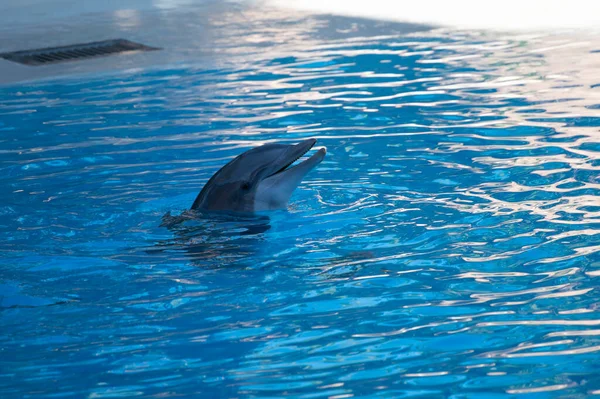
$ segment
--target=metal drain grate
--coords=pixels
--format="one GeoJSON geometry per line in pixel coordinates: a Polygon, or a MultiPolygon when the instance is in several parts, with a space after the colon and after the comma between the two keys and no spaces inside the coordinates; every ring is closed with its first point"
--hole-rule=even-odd
{"type": "Polygon", "coordinates": [[[146,51],[159,50],[159,48],[152,47],[122,39],[104,41],[57,47],[22,51],[13,52],[0,54],[0,58],[27,65],[34,66],[62,62],[78,60],[119,53],[135,51],[146,51]]]}

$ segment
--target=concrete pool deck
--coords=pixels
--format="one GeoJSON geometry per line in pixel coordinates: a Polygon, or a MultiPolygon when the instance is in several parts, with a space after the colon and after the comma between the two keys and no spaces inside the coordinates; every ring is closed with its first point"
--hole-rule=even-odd
{"type": "Polygon", "coordinates": [[[195,65],[204,69],[223,66],[234,56],[249,59],[263,48],[294,51],[295,46],[311,45],[309,39],[295,35],[293,24],[284,25],[290,19],[293,23],[312,24],[315,37],[336,39],[351,37],[353,27],[361,23],[359,35],[395,34],[424,30],[429,26],[416,24],[386,23],[356,18],[314,15],[307,11],[284,10],[251,1],[145,0],[110,0],[103,2],[78,2],[71,0],[23,0],[0,4],[0,53],[22,50],[27,50],[122,38],[161,48],[161,51],[125,54],[38,66],[28,66],[0,59],[0,84],[4,84],[83,74],[169,66],[177,67],[195,65]]]}
{"type": "MultiPolygon", "coordinates": [[[[400,7],[397,2],[384,0],[362,1],[270,0],[111,0],[88,2],[72,0],[21,0],[0,2],[0,53],[22,50],[27,50],[122,38],[161,48],[161,51],[123,54],[40,66],[28,66],[0,59],[0,85],[65,76],[135,69],[193,66],[203,69],[221,68],[235,57],[238,63],[261,57],[273,59],[279,51],[291,56],[301,47],[310,46],[313,38],[333,40],[343,40],[358,36],[401,34],[430,29],[434,26],[463,26],[471,29],[478,24],[493,28],[504,28],[510,31],[517,21],[514,16],[488,12],[486,7],[471,0],[455,0],[451,2],[428,0],[400,7]],[[304,29],[294,30],[301,23],[304,29]],[[387,22],[376,19],[385,18],[387,22]]],[[[518,8],[519,18],[525,21],[516,25],[523,28],[553,27],[546,32],[555,33],[560,28],[578,26],[585,33],[598,32],[600,24],[600,2],[588,2],[577,0],[566,9],[554,0],[541,7],[540,1],[536,0],[518,8]]],[[[506,3],[500,11],[513,11],[506,3]]]]}
{"type": "Polygon", "coordinates": [[[211,39],[210,16],[225,12],[223,3],[214,2],[197,4],[179,5],[175,2],[163,1],[150,2],[137,0],[120,2],[112,1],[81,5],[74,1],[60,0],[24,0],[17,5],[13,4],[0,6],[0,52],[35,49],[120,38],[124,38],[152,46],[161,47],[163,51],[118,55],[39,66],[27,66],[0,59],[0,84],[85,73],[141,68],[169,63],[194,62],[206,57],[211,51],[211,39]]]}

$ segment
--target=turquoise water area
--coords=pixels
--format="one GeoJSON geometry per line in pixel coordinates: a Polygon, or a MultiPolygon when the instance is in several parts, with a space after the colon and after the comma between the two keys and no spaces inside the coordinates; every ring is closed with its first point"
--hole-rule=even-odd
{"type": "Polygon", "coordinates": [[[216,36],[220,54],[207,62],[0,86],[0,397],[5,398],[346,398],[446,398],[581,397],[600,394],[600,323],[597,286],[600,275],[600,39],[571,32],[546,34],[506,34],[448,30],[401,29],[399,25],[360,21],[330,27],[323,18],[275,14],[247,30],[216,20],[225,35],[216,36]],[[187,209],[210,176],[233,157],[264,142],[294,143],[312,137],[329,150],[326,158],[295,191],[289,209],[251,218],[216,217],[163,223],[167,211],[175,216],[187,209]]]}

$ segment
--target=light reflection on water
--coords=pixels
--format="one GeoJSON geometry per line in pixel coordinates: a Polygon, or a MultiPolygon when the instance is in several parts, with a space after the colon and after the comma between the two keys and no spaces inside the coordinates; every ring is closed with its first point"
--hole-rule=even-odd
{"type": "Polygon", "coordinates": [[[254,30],[241,29],[235,15],[213,22],[227,32],[217,41],[228,58],[227,66],[215,70],[187,67],[4,87],[0,88],[0,179],[1,361],[0,386],[2,397],[45,396],[60,392],[66,397],[192,396],[217,397],[481,397],[486,394],[504,397],[525,393],[574,396],[600,392],[597,293],[600,209],[599,189],[600,149],[597,86],[600,40],[575,34],[514,35],[442,30],[397,33],[399,26],[365,22],[335,28],[336,39],[319,35],[327,26],[324,19],[280,15],[248,15],[254,30]],[[218,218],[195,220],[179,217],[215,170],[243,150],[271,141],[293,142],[313,136],[328,149],[328,156],[295,193],[289,210],[249,219],[218,218]]]}

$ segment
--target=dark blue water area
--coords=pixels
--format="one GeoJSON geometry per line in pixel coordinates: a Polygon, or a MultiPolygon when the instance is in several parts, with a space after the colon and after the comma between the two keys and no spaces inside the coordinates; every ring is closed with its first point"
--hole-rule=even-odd
{"type": "MultiPolygon", "coordinates": [[[[436,30],[409,34],[373,35],[356,31],[351,39],[314,38],[291,49],[273,43],[220,68],[177,66],[0,87],[0,397],[9,398],[221,397],[226,398],[438,398],[581,397],[600,393],[600,324],[597,286],[600,275],[600,151],[598,79],[589,70],[600,58],[586,46],[550,49],[556,36],[513,36],[436,30]],[[294,143],[312,136],[328,151],[326,158],[297,188],[287,209],[244,218],[219,216],[165,223],[164,214],[182,214],[212,174],[237,154],[266,142],[294,143]],[[588,64],[565,63],[564,48],[588,64]]],[[[577,40],[565,35],[561,43],[577,40]]]]}

